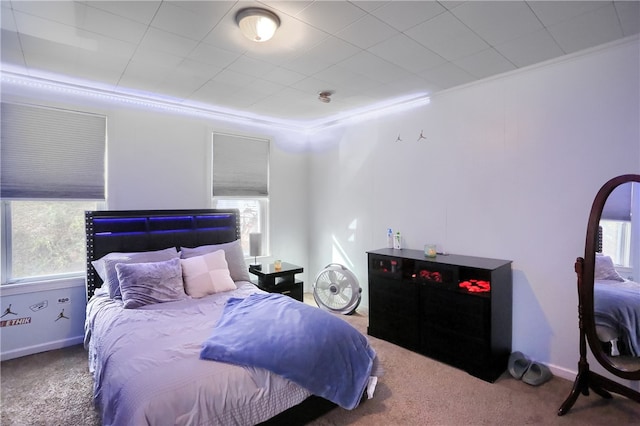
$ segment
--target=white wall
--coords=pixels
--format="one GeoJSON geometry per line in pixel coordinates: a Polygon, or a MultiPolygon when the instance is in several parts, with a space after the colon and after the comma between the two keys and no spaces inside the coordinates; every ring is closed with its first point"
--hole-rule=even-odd
{"type": "MultiPolygon", "coordinates": [[[[433,96],[431,103],[418,109],[312,135],[308,155],[305,135],[139,109],[125,105],[24,88],[17,93],[3,87],[3,100],[26,100],[108,114],[109,209],[194,208],[208,207],[206,157],[210,131],[214,129],[271,137],[271,244],[273,257],[303,265],[306,291],[321,268],[334,261],[346,264],[355,272],[364,288],[364,307],[367,301],[366,251],[384,246],[388,226],[403,233],[405,247],[420,249],[427,242],[436,242],[449,252],[514,260],[513,349],[556,367],[554,371],[575,373],[578,356],[577,297],[574,262],[583,252],[588,213],[595,193],[608,178],[623,173],[640,173],[639,43],[637,38],[627,42],[433,96]],[[427,141],[416,141],[423,130],[427,141]]],[[[45,297],[52,307],[71,292],[72,332],[58,330],[45,321],[1,330],[2,355],[47,349],[51,343],[81,338],[84,303],[77,291],[83,284],[72,281],[53,293],[31,294],[0,289],[3,312],[10,303],[24,311],[45,297]],[[25,340],[28,334],[41,336],[38,341],[25,340]]]]}
{"type": "MultiPolygon", "coordinates": [[[[116,210],[139,209],[185,209],[210,207],[210,152],[211,134],[213,130],[264,137],[271,139],[270,164],[270,243],[271,255],[263,259],[266,263],[276,258],[299,265],[307,265],[307,208],[308,202],[306,137],[294,132],[285,132],[270,128],[235,124],[197,117],[165,113],[92,98],[88,99],[62,93],[22,88],[3,87],[3,101],[21,101],[98,113],[107,114],[108,150],[107,208],[116,210]]],[[[31,323],[0,328],[1,360],[81,342],[86,304],[84,278],[57,282],[53,291],[43,291],[49,284],[0,287],[2,313],[11,304],[13,310],[32,317],[31,323]],[[49,321],[48,317],[59,314],[57,299],[71,298],[64,312],[73,312],[68,321],[49,321]],[[28,307],[45,299],[49,307],[33,314],[28,307]]],[[[307,268],[297,277],[307,281],[307,268]]]]}
{"type": "Polygon", "coordinates": [[[452,253],[512,260],[514,293],[513,302],[513,349],[554,367],[557,374],[575,375],[578,358],[578,325],[575,259],[583,255],[587,220],[593,199],[600,186],[611,177],[625,173],[640,173],[640,64],[638,38],[623,43],[432,96],[430,104],[412,111],[384,117],[318,135],[310,141],[315,150],[311,160],[310,269],[318,270],[331,261],[343,262],[355,272],[364,290],[363,304],[368,304],[366,251],[386,246],[386,228],[402,232],[405,248],[421,249],[429,241],[452,253]],[[417,140],[422,130],[427,140],[417,140]]]}

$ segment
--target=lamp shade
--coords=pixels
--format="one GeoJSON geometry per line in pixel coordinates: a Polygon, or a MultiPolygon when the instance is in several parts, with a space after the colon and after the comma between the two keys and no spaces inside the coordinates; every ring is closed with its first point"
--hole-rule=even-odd
{"type": "Polygon", "coordinates": [[[260,233],[250,233],[249,235],[250,251],[250,256],[261,256],[262,254],[262,234],[260,233]]]}
{"type": "Polygon", "coordinates": [[[242,33],[250,40],[258,42],[264,42],[272,38],[276,30],[280,24],[280,20],[276,14],[265,9],[257,8],[246,8],[239,11],[236,16],[236,21],[242,33]]]}

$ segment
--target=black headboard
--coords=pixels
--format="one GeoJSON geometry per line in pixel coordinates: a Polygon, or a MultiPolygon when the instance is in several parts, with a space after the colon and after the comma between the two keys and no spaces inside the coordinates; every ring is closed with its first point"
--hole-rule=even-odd
{"type": "Polygon", "coordinates": [[[238,209],[205,209],[201,210],[169,210],[85,211],[87,291],[87,298],[91,298],[95,290],[102,285],[102,281],[90,262],[112,252],[136,252],[157,250],[173,247],[196,247],[202,245],[226,243],[240,239],[240,218],[238,209]]]}

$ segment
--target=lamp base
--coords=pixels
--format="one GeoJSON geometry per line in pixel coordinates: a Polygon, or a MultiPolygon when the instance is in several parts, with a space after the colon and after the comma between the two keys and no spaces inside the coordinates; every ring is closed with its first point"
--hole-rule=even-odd
{"type": "Polygon", "coordinates": [[[262,264],[260,263],[253,263],[249,265],[250,269],[252,269],[261,270],[262,266],[262,264]]]}

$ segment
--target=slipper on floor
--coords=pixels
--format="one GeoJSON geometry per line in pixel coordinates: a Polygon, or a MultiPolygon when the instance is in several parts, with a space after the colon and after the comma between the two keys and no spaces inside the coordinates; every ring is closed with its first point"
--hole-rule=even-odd
{"type": "Polygon", "coordinates": [[[515,352],[510,355],[508,362],[508,371],[513,377],[517,379],[521,379],[530,366],[531,362],[525,355],[520,352],[515,352]]]}
{"type": "Polygon", "coordinates": [[[537,386],[542,384],[549,380],[552,376],[552,374],[548,367],[542,364],[535,362],[533,362],[527,370],[522,377],[522,381],[528,384],[533,386],[537,386]]]}

